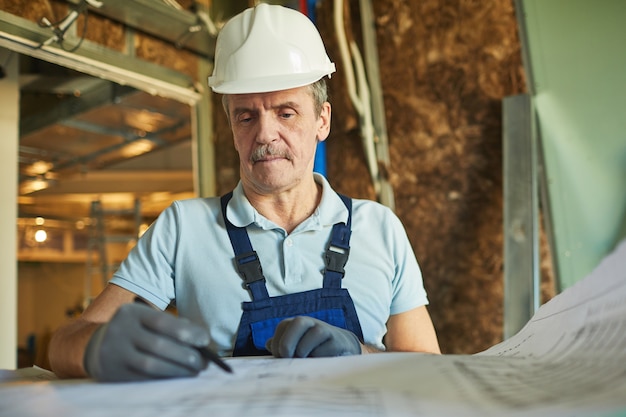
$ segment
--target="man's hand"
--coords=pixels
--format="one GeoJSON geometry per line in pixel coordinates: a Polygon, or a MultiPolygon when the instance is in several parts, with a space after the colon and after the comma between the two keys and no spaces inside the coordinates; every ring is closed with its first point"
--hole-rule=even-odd
{"type": "Polygon", "coordinates": [[[325,357],[361,354],[361,345],[356,335],[351,332],[329,324],[317,319],[306,316],[298,316],[293,318],[285,319],[278,324],[274,336],[267,341],[266,347],[275,357],[284,358],[301,357],[325,357]]]}
{"type": "Polygon", "coordinates": [[[130,303],[122,306],[108,323],[101,325],[94,333],[88,343],[83,360],[85,369],[92,378],[101,381],[131,381],[161,378],[170,378],[195,376],[209,364],[195,348],[208,345],[209,336],[205,329],[185,319],[152,308],[144,304],[130,303]]]}

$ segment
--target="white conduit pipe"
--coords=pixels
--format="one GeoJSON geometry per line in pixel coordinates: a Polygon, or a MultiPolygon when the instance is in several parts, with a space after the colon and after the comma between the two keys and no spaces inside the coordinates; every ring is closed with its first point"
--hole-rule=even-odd
{"type": "Polygon", "coordinates": [[[334,24],[341,58],[345,68],[345,74],[348,92],[358,114],[362,115],[362,104],[360,99],[357,94],[355,84],[354,73],[343,22],[343,0],[334,0],[334,24]]]}
{"type": "Polygon", "coordinates": [[[350,42],[351,55],[348,47],[343,20],[343,0],[335,0],[334,5],[334,24],[338,42],[342,62],[345,68],[346,82],[349,96],[360,118],[360,124],[362,140],[365,151],[368,166],[376,194],[379,195],[381,187],[379,180],[379,172],[376,154],[375,143],[375,137],[370,103],[369,86],[367,80],[361,55],[355,42],[350,42]],[[355,84],[355,74],[357,79],[357,84],[355,84]],[[354,60],[354,68],[351,61],[354,60]]]}

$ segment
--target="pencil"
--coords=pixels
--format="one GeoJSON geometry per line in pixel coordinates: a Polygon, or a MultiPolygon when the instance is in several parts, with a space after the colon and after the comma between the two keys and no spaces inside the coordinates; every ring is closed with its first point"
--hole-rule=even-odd
{"type": "Polygon", "coordinates": [[[196,347],[196,348],[204,358],[213,362],[226,372],[231,373],[233,372],[231,367],[227,364],[214,352],[207,347],[196,347]]]}

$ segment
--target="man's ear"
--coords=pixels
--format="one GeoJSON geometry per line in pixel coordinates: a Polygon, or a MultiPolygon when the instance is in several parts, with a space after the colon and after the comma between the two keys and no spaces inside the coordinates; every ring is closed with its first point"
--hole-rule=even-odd
{"type": "Polygon", "coordinates": [[[329,102],[325,102],[322,107],[318,121],[319,125],[318,126],[317,140],[320,142],[324,141],[329,136],[331,123],[331,105],[329,102]]]}

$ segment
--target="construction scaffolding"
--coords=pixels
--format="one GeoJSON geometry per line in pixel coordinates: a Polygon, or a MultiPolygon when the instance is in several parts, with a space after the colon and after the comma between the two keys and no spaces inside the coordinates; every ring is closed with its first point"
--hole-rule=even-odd
{"type": "Polygon", "coordinates": [[[91,221],[87,249],[86,270],[84,292],[84,306],[89,305],[94,296],[103,289],[128,253],[136,243],[139,236],[142,222],[140,200],[136,199],[132,208],[105,209],[100,200],[93,201],[91,205],[91,221]]]}

